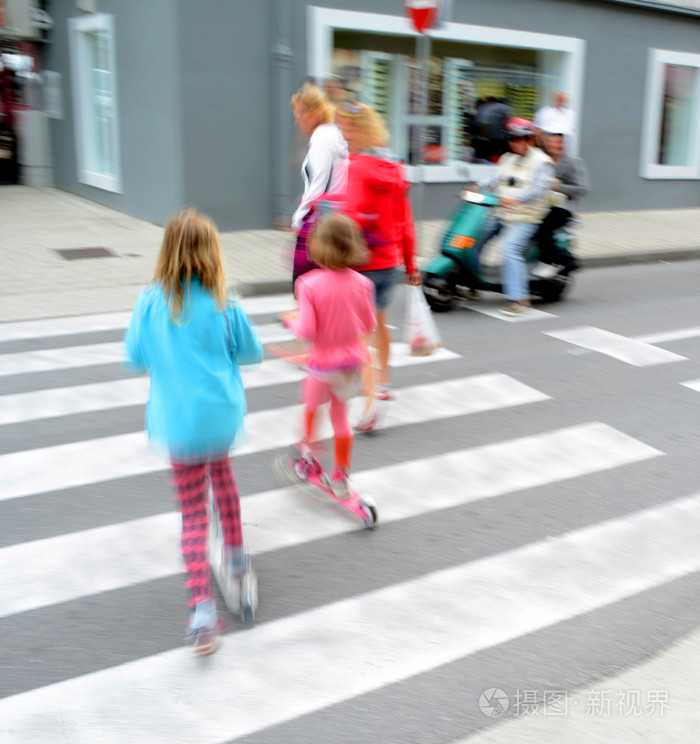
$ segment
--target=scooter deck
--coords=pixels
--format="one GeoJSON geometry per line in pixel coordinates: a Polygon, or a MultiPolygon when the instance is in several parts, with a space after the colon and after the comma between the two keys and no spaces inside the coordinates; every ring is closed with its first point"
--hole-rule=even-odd
{"type": "Polygon", "coordinates": [[[376,507],[367,499],[362,497],[350,488],[350,498],[341,500],[328,486],[324,485],[324,479],[328,477],[319,463],[315,461],[316,469],[308,474],[306,478],[299,477],[295,471],[293,461],[289,455],[284,455],[277,462],[278,470],[282,470],[286,479],[298,485],[310,485],[334,500],[347,510],[364,521],[365,525],[370,529],[375,526],[378,518],[376,507]]]}
{"type": "Polygon", "coordinates": [[[375,525],[377,518],[376,508],[367,502],[352,489],[350,489],[350,495],[348,499],[341,499],[329,488],[324,485],[322,479],[325,474],[323,470],[319,472],[310,474],[306,482],[313,486],[332,498],[349,511],[362,519],[369,528],[375,525]]]}

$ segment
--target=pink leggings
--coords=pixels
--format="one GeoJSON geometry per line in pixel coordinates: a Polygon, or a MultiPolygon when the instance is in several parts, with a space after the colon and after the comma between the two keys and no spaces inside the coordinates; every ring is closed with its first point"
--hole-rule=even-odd
{"type": "Polygon", "coordinates": [[[352,430],[348,421],[346,400],[336,395],[333,386],[310,374],[306,379],[304,385],[305,420],[304,425],[304,441],[310,445],[314,440],[315,418],[318,407],[330,399],[330,416],[335,436],[334,442],[335,466],[346,472],[349,472],[353,441],[352,430]]]}
{"type": "Polygon", "coordinates": [[[208,501],[208,485],[211,480],[215,503],[222,523],[225,546],[238,546],[242,545],[242,534],[239,496],[229,458],[224,458],[213,462],[191,465],[172,463],[173,481],[181,507],[182,521],[181,543],[188,579],[185,586],[191,589],[190,606],[212,598],[208,549],[208,528],[209,524],[208,501]]]}
{"type": "Polygon", "coordinates": [[[347,406],[346,401],[335,396],[330,385],[309,374],[304,382],[304,402],[307,412],[315,412],[318,407],[330,399],[330,417],[335,437],[352,437],[352,430],[347,417],[347,406]]]}

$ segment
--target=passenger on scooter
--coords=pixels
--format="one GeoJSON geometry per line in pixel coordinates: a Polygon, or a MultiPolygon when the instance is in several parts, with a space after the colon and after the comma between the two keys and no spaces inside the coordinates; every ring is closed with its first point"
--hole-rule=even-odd
{"type": "Polygon", "coordinates": [[[502,232],[502,261],[501,270],[504,292],[511,302],[502,312],[510,316],[519,316],[530,309],[529,279],[524,254],[530,240],[537,230],[540,222],[547,211],[547,198],[554,176],[553,159],[534,145],[535,128],[529,120],[512,116],[504,126],[510,150],[501,157],[493,174],[490,178],[479,183],[479,189],[494,192],[499,198],[499,206],[493,210],[477,246],[479,253],[488,240],[502,232]]]}
{"type": "Polygon", "coordinates": [[[544,149],[552,160],[555,168],[555,180],[551,190],[557,198],[542,222],[535,237],[539,247],[539,259],[541,263],[532,271],[537,277],[548,278],[555,275],[568,276],[572,271],[576,271],[579,267],[575,257],[567,251],[562,251],[554,242],[554,232],[568,223],[572,217],[574,202],[584,196],[591,188],[587,169],[582,159],[568,154],[565,148],[565,133],[558,130],[542,133],[544,149]]]}

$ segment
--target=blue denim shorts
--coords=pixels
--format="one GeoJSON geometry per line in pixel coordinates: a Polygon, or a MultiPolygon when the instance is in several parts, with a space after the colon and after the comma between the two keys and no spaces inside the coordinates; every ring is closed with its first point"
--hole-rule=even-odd
{"type": "Polygon", "coordinates": [[[378,311],[386,310],[392,300],[395,286],[397,285],[401,278],[399,270],[395,268],[384,269],[371,271],[362,271],[361,273],[372,281],[375,287],[375,306],[378,311]]]}

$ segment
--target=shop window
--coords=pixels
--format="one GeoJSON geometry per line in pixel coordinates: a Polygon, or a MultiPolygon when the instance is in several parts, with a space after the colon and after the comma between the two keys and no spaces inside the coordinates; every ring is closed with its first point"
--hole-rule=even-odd
{"type": "MultiPolygon", "coordinates": [[[[414,106],[413,82],[416,78],[416,35],[405,16],[318,7],[308,4],[308,74],[321,81],[330,71],[340,75],[361,100],[380,109],[385,115],[391,136],[391,149],[407,163],[424,163],[421,168],[407,167],[408,179],[432,182],[464,180],[465,171],[461,163],[469,163],[469,178],[483,178],[491,166],[492,153],[479,151],[476,144],[477,114],[481,102],[489,98],[505,99],[514,114],[531,118],[538,107],[550,101],[553,91],[562,90],[568,94],[577,119],[580,115],[586,41],[572,37],[451,22],[431,33],[430,87],[427,113],[423,116],[414,106]],[[420,125],[426,126],[422,152],[418,151],[414,134],[420,125]]],[[[569,149],[576,155],[578,149],[578,132],[573,132],[569,149]]]]}
{"type": "Polygon", "coordinates": [[[649,56],[645,113],[643,126],[641,176],[648,178],[700,178],[700,55],[651,49],[649,56]]]}
{"type": "Polygon", "coordinates": [[[104,14],[93,14],[69,20],[70,41],[77,158],[78,162],[78,178],[81,182],[110,191],[120,191],[115,59],[112,16],[104,14]]]}
{"type": "Polygon", "coordinates": [[[423,163],[442,165],[458,162],[491,163],[506,149],[501,128],[508,115],[516,115],[532,119],[539,104],[556,84],[547,74],[538,70],[535,66],[511,66],[450,57],[431,56],[428,63],[427,100],[422,114],[420,89],[421,71],[415,56],[335,48],[333,58],[333,71],[345,80],[351,91],[361,100],[377,109],[384,117],[392,136],[392,147],[407,164],[423,163]],[[479,108],[487,102],[498,103],[489,114],[479,108]],[[420,140],[420,125],[424,126],[422,150],[420,140]]]}

